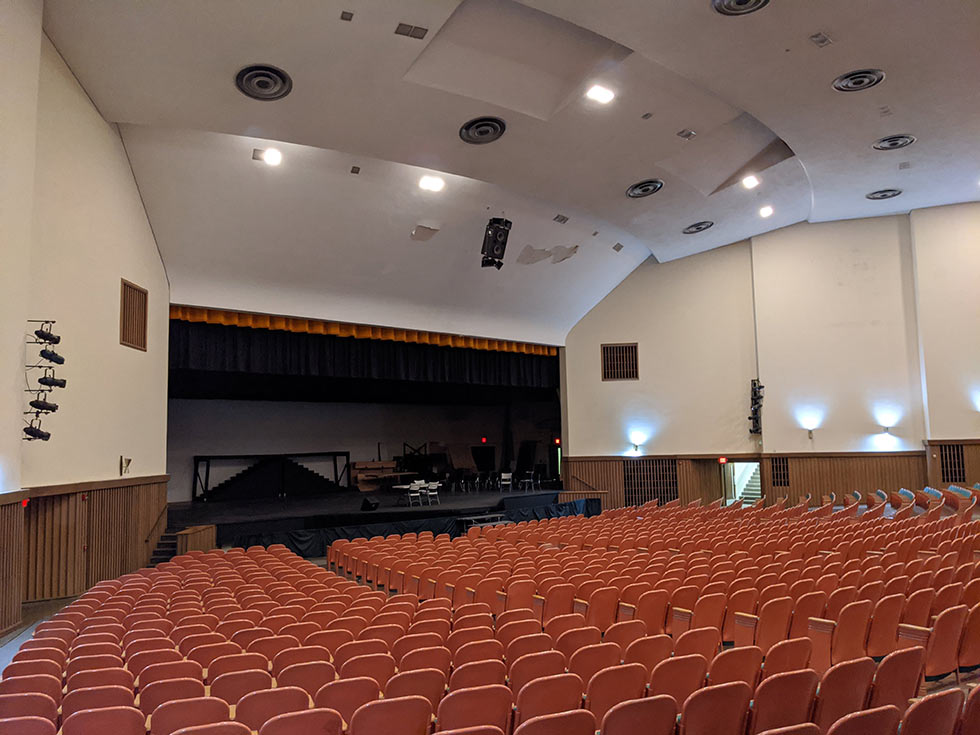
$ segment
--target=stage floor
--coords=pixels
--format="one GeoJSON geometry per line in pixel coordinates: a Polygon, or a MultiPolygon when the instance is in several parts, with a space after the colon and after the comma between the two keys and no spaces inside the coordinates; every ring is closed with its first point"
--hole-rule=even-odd
{"type": "Polygon", "coordinates": [[[218,525],[219,543],[233,535],[381,523],[441,517],[479,515],[501,510],[505,504],[520,507],[557,503],[558,490],[523,493],[462,493],[440,492],[440,504],[404,506],[404,493],[392,491],[361,492],[344,490],[316,498],[274,499],[265,500],[176,503],[169,505],[168,527],[179,529],[197,525],[218,525]],[[361,510],[364,498],[380,501],[380,508],[372,511],[361,510]]]}

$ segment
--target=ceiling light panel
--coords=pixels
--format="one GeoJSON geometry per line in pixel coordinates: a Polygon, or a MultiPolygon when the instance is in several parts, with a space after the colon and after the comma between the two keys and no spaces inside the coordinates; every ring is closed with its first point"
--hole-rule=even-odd
{"type": "Polygon", "coordinates": [[[597,84],[589,88],[589,89],[586,93],[586,97],[602,104],[608,104],[615,98],[615,94],[612,90],[597,84]]]}

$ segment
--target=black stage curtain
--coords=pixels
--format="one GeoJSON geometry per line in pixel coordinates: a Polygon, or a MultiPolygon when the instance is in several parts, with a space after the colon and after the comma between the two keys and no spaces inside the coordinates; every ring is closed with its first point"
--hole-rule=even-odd
{"type": "MultiPolygon", "coordinates": [[[[332,542],[339,539],[368,538],[379,535],[428,531],[436,535],[446,533],[454,537],[460,535],[462,531],[457,516],[453,516],[317,529],[306,529],[257,534],[247,534],[234,537],[233,545],[244,548],[255,545],[283,544],[299,555],[307,558],[326,556],[327,549],[332,542]]],[[[506,510],[502,513],[506,519],[513,522],[573,515],[596,516],[601,510],[601,501],[595,497],[567,502],[506,510]]]]}
{"type": "Polygon", "coordinates": [[[351,338],[170,320],[170,371],[212,372],[253,375],[386,380],[501,387],[558,389],[559,385],[558,357],[437,346],[389,341],[351,338]]]}

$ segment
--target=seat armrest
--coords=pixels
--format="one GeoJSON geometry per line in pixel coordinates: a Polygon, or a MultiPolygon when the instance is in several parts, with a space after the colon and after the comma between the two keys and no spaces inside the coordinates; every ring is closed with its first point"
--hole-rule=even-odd
{"type": "Polygon", "coordinates": [[[897,639],[899,643],[899,648],[904,648],[916,646],[927,646],[933,629],[905,623],[901,623],[898,627],[897,639]]]}

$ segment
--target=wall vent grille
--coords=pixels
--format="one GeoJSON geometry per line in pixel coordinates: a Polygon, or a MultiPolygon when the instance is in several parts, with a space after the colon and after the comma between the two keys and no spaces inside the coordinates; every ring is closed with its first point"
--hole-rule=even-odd
{"type": "Polygon", "coordinates": [[[628,380],[638,380],[638,346],[636,342],[626,344],[601,344],[602,381],[628,380]]]}
{"type": "Polygon", "coordinates": [[[673,459],[656,458],[624,459],[624,477],[625,505],[630,506],[638,506],[657,499],[660,506],[678,498],[677,461],[673,459]]]}
{"type": "Polygon", "coordinates": [[[957,444],[941,444],[939,447],[941,478],[943,483],[966,483],[966,476],[963,445],[957,444]]]}
{"type": "Polygon", "coordinates": [[[147,351],[147,320],[148,294],[147,290],[123,279],[121,283],[120,316],[120,344],[129,347],[143,351],[147,351]]]}
{"type": "Polygon", "coordinates": [[[771,483],[773,487],[790,487],[789,465],[787,457],[770,457],[771,483]]]}

